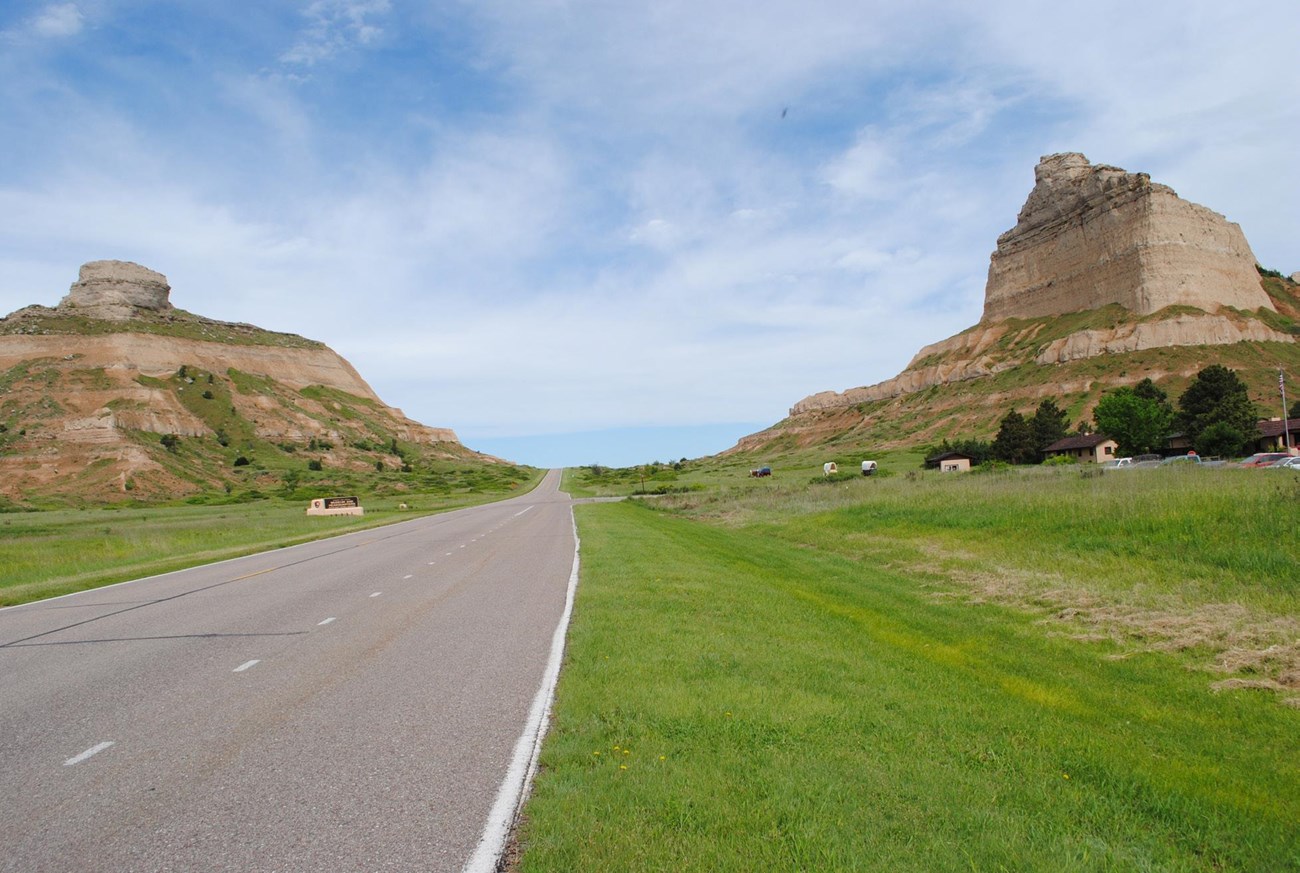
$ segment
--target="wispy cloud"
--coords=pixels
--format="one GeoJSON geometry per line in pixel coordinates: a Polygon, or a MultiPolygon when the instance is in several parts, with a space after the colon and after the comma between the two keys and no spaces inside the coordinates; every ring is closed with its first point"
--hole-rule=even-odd
{"type": "Polygon", "coordinates": [[[75,36],[83,30],[86,18],[76,3],[52,3],[43,6],[15,26],[0,31],[0,37],[11,43],[36,40],[40,41],[66,38],[75,36]]]}
{"type": "Polygon", "coordinates": [[[46,37],[66,37],[75,35],[83,29],[84,17],[75,3],[51,4],[38,13],[32,22],[31,27],[36,34],[46,37]]]}
{"type": "Polygon", "coordinates": [[[149,18],[133,21],[156,55],[123,54],[110,35],[82,23],[77,65],[36,38],[35,15],[15,18],[32,50],[0,54],[0,136],[13,145],[0,172],[0,311],[59,298],[84,259],[125,256],[169,274],[178,306],[324,339],[349,357],[386,399],[423,421],[454,426],[466,437],[614,427],[776,419],[804,394],[892,377],[921,345],[954,333],[978,319],[989,253],[1032,187],[1034,161],[1047,152],[1072,149],[1153,177],[1242,223],[1261,261],[1288,272],[1300,266],[1294,209],[1300,186],[1291,145],[1300,135],[1300,88],[1283,53],[1257,50],[1259,19],[1279,44],[1300,43],[1300,24],[1286,2],[1261,0],[1253,18],[1204,0],[1096,1],[1093,19],[1125,21],[1123,27],[1081,27],[1011,0],[972,5],[948,0],[813,0],[798,8],[767,0],[666,0],[653,4],[488,1],[416,6],[377,0],[316,0],[290,16],[241,0],[230,11],[153,34],[149,18]]]}
{"type": "Polygon", "coordinates": [[[368,46],[378,41],[385,31],[378,21],[391,11],[391,0],[314,0],[302,11],[307,23],[297,42],[280,56],[280,60],[287,65],[310,67],[327,60],[351,48],[368,46]]]}

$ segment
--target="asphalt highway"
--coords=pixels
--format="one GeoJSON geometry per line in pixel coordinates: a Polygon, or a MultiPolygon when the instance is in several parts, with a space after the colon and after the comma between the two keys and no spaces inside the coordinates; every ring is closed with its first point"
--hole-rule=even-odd
{"type": "Polygon", "coordinates": [[[575,554],[571,507],[554,470],[534,492],[510,500],[0,611],[0,871],[459,871],[476,847],[538,688],[564,606],[575,554]]]}

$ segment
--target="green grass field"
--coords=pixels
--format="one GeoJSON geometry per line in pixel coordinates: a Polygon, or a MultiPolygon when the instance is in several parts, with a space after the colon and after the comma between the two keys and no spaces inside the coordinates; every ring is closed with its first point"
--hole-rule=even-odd
{"type": "Polygon", "coordinates": [[[578,507],[583,570],[553,722],[520,835],[520,871],[1147,870],[1300,870],[1300,708],[1291,707],[1300,673],[1293,675],[1300,552],[1295,532],[1296,478],[1263,471],[1150,471],[1085,478],[1075,469],[988,476],[907,476],[833,484],[751,483],[627,504],[578,507]]]}
{"type": "Polygon", "coordinates": [[[532,482],[515,491],[505,487],[474,493],[405,494],[398,497],[363,497],[366,516],[306,517],[306,501],[270,499],[213,506],[189,505],[0,513],[0,607],[8,606],[317,539],[352,530],[392,523],[421,515],[485,503],[526,491],[540,480],[544,471],[533,471],[532,482]],[[403,501],[409,509],[397,508],[403,501]]]}

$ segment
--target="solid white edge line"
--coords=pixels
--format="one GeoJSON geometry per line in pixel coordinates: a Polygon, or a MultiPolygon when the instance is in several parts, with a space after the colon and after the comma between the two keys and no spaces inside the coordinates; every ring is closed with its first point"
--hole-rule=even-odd
{"type": "Polygon", "coordinates": [[[64,766],[72,766],[82,762],[114,745],[114,741],[104,741],[63,762],[64,766]]]}
{"type": "Polygon", "coordinates": [[[560,670],[567,630],[572,610],[579,573],[579,538],[573,511],[570,507],[575,547],[564,610],[553,636],[550,655],[541,685],[533,701],[525,728],[515,746],[511,762],[501,786],[474,854],[462,869],[462,873],[494,873],[504,852],[511,827],[526,799],[537,768],[537,762],[549,717],[560,670]]]}
{"type": "Polygon", "coordinates": [[[260,663],[260,659],[254,659],[243,663],[232,671],[236,673],[243,672],[260,663]]]}

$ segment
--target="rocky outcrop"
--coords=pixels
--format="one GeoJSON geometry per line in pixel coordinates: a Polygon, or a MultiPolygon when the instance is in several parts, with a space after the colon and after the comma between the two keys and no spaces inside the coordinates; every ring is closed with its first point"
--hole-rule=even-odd
{"type": "Polygon", "coordinates": [[[1114,303],[1142,316],[1172,306],[1186,304],[1213,313],[1224,305],[1250,311],[1273,306],[1259,284],[1255,258],[1239,226],[1213,211],[1181,199],[1170,187],[1152,182],[1146,173],[1129,173],[1115,167],[1090,164],[1083,154],[1067,153],[1043,157],[1035,170],[1036,184],[1020,212],[1016,226],[1000,236],[989,266],[983,321],[1056,315],[1097,308],[1114,303]]]}
{"type": "Polygon", "coordinates": [[[68,294],[60,303],[58,309],[93,318],[118,321],[131,319],[142,311],[157,312],[172,309],[169,299],[170,288],[165,276],[135,263],[113,260],[87,262],[80,269],[78,282],[72,284],[68,294]]]}
{"type": "Polygon", "coordinates": [[[1045,365],[1164,347],[1229,345],[1241,342],[1295,343],[1296,337],[1263,323],[1254,313],[1278,310],[1261,283],[1254,257],[1238,225],[1204,207],[1180,199],[1170,187],[1150,182],[1149,175],[1091,163],[1081,154],[1071,153],[1043,157],[1035,170],[1036,183],[1019,214],[1016,226],[1000,236],[990,262],[983,317],[976,327],[922,349],[898,377],[841,392],[825,391],[804,398],[789,409],[792,416],[899,397],[940,385],[990,376],[1030,362],[1045,365]],[[1113,327],[1080,329],[1067,335],[1037,340],[1055,317],[1118,305],[1124,313],[1113,327]]]}
{"type": "Polygon", "coordinates": [[[1055,364],[1104,355],[1171,347],[1229,345],[1241,342],[1270,342],[1293,343],[1296,339],[1257,321],[1238,322],[1221,315],[1206,315],[1182,314],[1168,319],[1124,325],[1113,329],[1080,331],[1046,344],[1034,359],[1038,364],[1055,364]]]}
{"type": "Polygon", "coordinates": [[[497,461],[462,448],[453,430],[425,426],[386,404],[346,360],[324,345],[293,335],[207,319],[172,307],[166,277],[136,264],[101,260],[82,266],[78,281],[57,308],[29,306],[0,320],[0,499],[29,500],[33,495],[74,494],[80,499],[141,499],[146,477],[153,496],[168,498],[200,489],[230,485],[235,453],[272,452],[326,456],[330,469],[374,470],[377,459],[387,464],[395,455],[388,445],[395,439],[411,459],[497,461]],[[162,434],[186,441],[191,454],[167,453],[162,434]]]}

